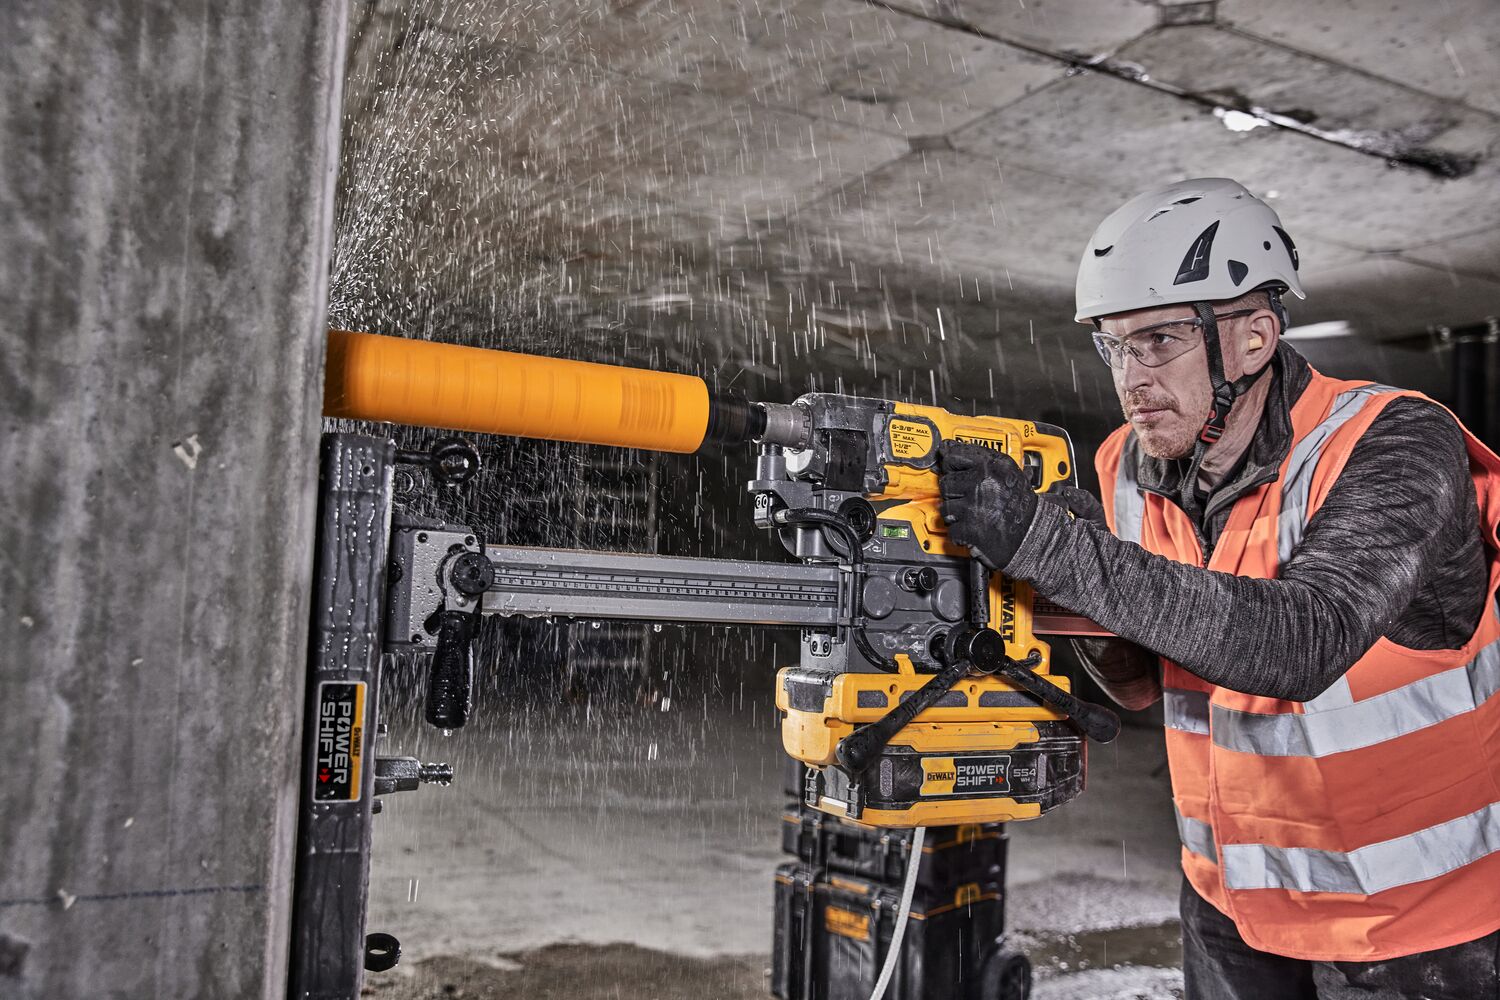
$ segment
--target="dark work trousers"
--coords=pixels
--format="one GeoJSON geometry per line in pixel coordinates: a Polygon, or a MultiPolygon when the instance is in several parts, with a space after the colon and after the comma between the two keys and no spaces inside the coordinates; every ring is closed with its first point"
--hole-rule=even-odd
{"type": "MultiPolygon", "coordinates": [[[[1500,1000],[1500,931],[1464,944],[1379,962],[1317,962],[1283,957],[1254,949],[1242,940],[1233,922],[1197,894],[1184,877],[1181,894],[1181,908],[1186,1000],[1500,1000]]],[[[1500,905],[1500,892],[1497,888],[1496,905],[1500,905]]]]}

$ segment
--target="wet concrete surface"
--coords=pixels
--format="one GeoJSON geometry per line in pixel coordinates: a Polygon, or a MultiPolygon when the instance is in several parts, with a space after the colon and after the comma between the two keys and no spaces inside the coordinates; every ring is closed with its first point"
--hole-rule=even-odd
{"type": "MultiPolygon", "coordinates": [[[[452,787],[389,797],[375,837],[369,927],[401,938],[406,958],[394,971],[367,975],[367,995],[396,999],[458,996],[591,998],[768,997],[772,872],[781,861],[782,757],[770,698],[699,696],[602,713],[583,708],[546,716],[490,711],[477,726],[449,737],[397,725],[393,751],[453,762],[458,775],[452,787]]],[[[1127,728],[1114,746],[1091,749],[1089,788],[1080,798],[1034,822],[1012,824],[1007,922],[1010,941],[1035,963],[1035,1000],[1127,1000],[1181,996],[1180,941],[1177,928],[1178,852],[1164,770],[1160,730],[1127,728]]]]}
{"type": "Polygon", "coordinates": [[[763,1000],[768,994],[764,956],[732,956],[710,959],[689,958],[623,944],[596,946],[559,944],[486,962],[441,956],[421,963],[407,975],[385,977],[368,985],[361,995],[389,1000],[620,1000],[627,997],[649,997],[658,1000],[698,1000],[709,997],[731,1000],[763,1000]]]}
{"type": "MultiPolygon", "coordinates": [[[[708,996],[725,1000],[767,1000],[770,972],[765,955],[733,955],[710,958],[694,958],[622,944],[602,945],[559,944],[512,955],[499,955],[485,961],[443,956],[405,965],[389,975],[373,976],[361,995],[386,1000],[524,1000],[620,1000],[639,997],[654,1000],[697,1000],[708,996]]],[[[1175,921],[1163,925],[1037,938],[1027,941],[1024,949],[1033,962],[1038,982],[1033,994],[1036,1000],[1124,1000],[1181,996],[1176,969],[1181,963],[1180,933],[1175,921]]]]}

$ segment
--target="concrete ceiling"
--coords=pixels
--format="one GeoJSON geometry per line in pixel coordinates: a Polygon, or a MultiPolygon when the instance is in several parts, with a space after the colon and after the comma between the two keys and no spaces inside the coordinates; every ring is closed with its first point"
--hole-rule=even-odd
{"type": "Polygon", "coordinates": [[[1301,247],[1308,301],[1294,307],[1294,321],[1349,320],[1359,337],[1313,347],[1316,362],[1391,377],[1379,367],[1426,371],[1405,380],[1441,390],[1437,365],[1419,366],[1391,344],[1439,324],[1469,324],[1500,312],[1500,4],[1487,0],[1223,0],[1201,4],[1125,0],[566,0],[526,3],[380,0],[356,14],[346,98],[343,200],[334,279],[335,320],[394,325],[425,336],[524,344],[519,328],[589,331],[588,345],[542,344],[546,349],[665,360],[764,392],[779,384],[785,397],[813,384],[974,401],[1011,392],[1055,416],[1078,411],[1109,420],[1109,384],[1070,318],[1075,262],[1096,222],[1133,193],[1185,176],[1232,176],[1269,200],[1301,247]],[[1223,113],[1238,110],[1269,124],[1234,132],[1223,113]],[[487,332],[444,333],[462,315],[487,332]]]}

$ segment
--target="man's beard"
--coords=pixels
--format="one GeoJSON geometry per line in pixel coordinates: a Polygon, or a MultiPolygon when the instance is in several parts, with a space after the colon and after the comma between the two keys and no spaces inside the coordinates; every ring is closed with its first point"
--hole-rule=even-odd
{"type": "Polygon", "coordinates": [[[1159,459],[1177,459],[1189,454],[1196,439],[1195,429],[1183,423],[1177,403],[1168,397],[1156,396],[1147,391],[1127,392],[1121,406],[1125,416],[1131,423],[1142,449],[1149,456],[1159,459]],[[1162,410],[1167,412],[1143,425],[1134,421],[1131,415],[1142,409],[1162,410]]]}

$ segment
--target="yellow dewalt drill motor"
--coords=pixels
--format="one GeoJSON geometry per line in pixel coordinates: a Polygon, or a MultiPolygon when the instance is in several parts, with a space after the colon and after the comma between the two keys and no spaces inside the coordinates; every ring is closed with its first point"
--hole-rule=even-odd
{"type": "Polygon", "coordinates": [[[1086,774],[1085,735],[1108,742],[1119,729],[1113,713],[1073,697],[1067,679],[1050,675],[1050,648],[1037,637],[1032,589],[988,570],[948,538],[938,507],[938,445],[949,439],[991,447],[1015,459],[1039,493],[1073,477],[1072,446],[1062,429],[1025,420],[955,414],[941,409],[871,398],[813,392],[785,405],[716,397],[695,377],[337,331],[331,334],[324,408],[327,415],[676,452],[737,443],[759,445],[755,477],[748,485],[756,525],[774,533],[796,562],[766,562],[484,545],[464,526],[394,526],[391,565],[400,571],[385,618],[388,648],[433,649],[426,718],[448,730],[462,724],[468,713],[469,657],[453,643],[469,641],[478,614],[799,626],[801,661],[779,672],[776,696],[785,751],[809,766],[804,800],[816,808],[864,823],[903,827],[1031,819],[1079,794],[1086,774]]]}
{"type": "Polygon", "coordinates": [[[779,531],[788,550],[803,560],[836,559],[849,564],[852,613],[845,640],[805,629],[801,663],[778,672],[777,695],[785,750],[808,766],[807,804],[863,822],[899,827],[1029,819],[1073,797],[1084,785],[1086,751],[1079,727],[1102,739],[1112,739],[1118,725],[1111,713],[1073,698],[1066,677],[1050,677],[1050,647],[1033,633],[1031,587],[992,573],[949,540],[939,509],[937,446],[946,439],[992,447],[1016,460],[1039,492],[1073,478],[1072,446],[1063,430],[1031,421],[955,414],[938,408],[833,394],[809,394],[788,405],[760,404],[766,416],[757,479],[749,484],[758,524],[779,531]]]}

